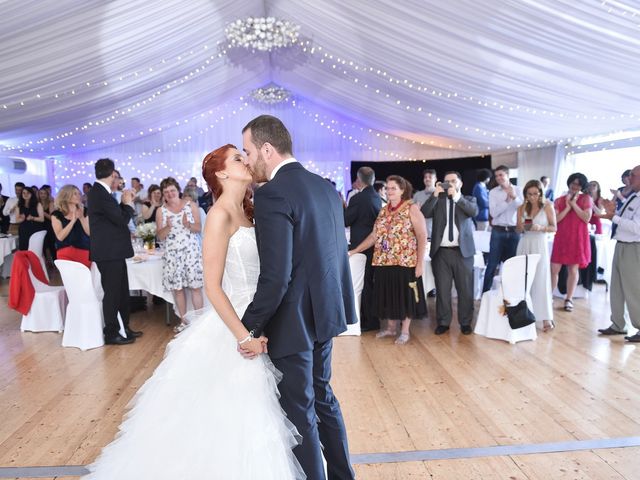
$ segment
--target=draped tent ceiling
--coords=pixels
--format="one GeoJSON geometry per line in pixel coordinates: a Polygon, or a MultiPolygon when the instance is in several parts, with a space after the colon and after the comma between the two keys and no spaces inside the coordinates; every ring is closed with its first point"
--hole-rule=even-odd
{"type": "Polygon", "coordinates": [[[239,130],[255,114],[270,111],[291,124],[295,142],[320,162],[322,146],[333,141],[341,166],[352,160],[424,159],[543,147],[577,137],[639,128],[640,119],[640,2],[606,0],[398,1],[269,0],[223,1],[206,0],[28,1],[4,1],[0,18],[0,149],[4,155],[20,154],[38,158],[95,159],[98,153],[115,151],[134,159],[155,155],[170,160],[169,143],[182,155],[209,150],[220,144],[239,141],[239,130]],[[267,53],[225,48],[225,25],[252,16],[273,16],[300,25],[300,45],[267,53]],[[258,104],[247,96],[251,90],[273,82],[293,92],[288,103],[273,107],[258,104]]]}

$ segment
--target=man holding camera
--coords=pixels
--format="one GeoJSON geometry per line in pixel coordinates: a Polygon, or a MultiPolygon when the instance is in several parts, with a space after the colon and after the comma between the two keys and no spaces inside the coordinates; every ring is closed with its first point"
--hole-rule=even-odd
{"type": "Polygon", "coordinates": [[[475,249],[473,237],[474,226],[473,218],[479,213],[475,197],[461,195],[462,178],[459,172],[451,171],[445,174],[444,183],[437,183],[433,194],[422,207],[421,211],[427,219],[432,219],[432,224],[430,254],[436,288],[436,310],[437,326],[435,330],[436,335],[441,335],[449,330],[452,317],[451,292],[454,281],[458,294],[458,319],[463,335],[472,334],[471,325],[474,307],[473,294],[473,269],[475,249]]]}

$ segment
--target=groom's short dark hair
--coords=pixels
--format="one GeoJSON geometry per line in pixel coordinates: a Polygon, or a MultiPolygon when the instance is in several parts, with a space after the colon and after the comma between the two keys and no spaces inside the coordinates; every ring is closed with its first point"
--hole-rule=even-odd
{"type": "Polygon", "coordinates": [[[266,143],[270,144],[281,154],[292,154],[292,142],[290,134],[280,119],[269,115],[262,115],[253,119],[243,128],[242,133],[248,130],[251,130],[252,143],[259,149],[266,143]]]}

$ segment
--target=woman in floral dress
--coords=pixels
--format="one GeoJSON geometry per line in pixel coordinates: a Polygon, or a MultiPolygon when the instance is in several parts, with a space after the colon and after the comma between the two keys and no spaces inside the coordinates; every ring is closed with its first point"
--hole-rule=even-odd
{"type": "Polygon", "coordinates": [[[412,202],[412,186],[405,178],[396,175],[388,176],[386,186],[388,203],[381,210],[376,220],[372,233],[349,254],[358,253],[374,246],[373,264],[374,268],[374,312],[379,319],[388,319],[387,327],[375,336],[381,338],[396,335],[398,321],[402,324],[400,334],[394,343],[401,345],[406,344],[411,336],[409,331],[411,320],[426,317],[427,311],[422,281],[427,234],[425,220],[418,206],[412,202]]]}
{"type": "Polygon", "coordinates": [[[180,186],[175,179],[168,177],[161,182],[160,188],[166,203],[156,213],[157,236],[161,240],[165,240],[165,252],[163,258],[163,272],[162,279],[164,289],[172,291],[180,320],[180,324],[174,328],[177,333],[183,330],[188,324],[185,318],[187,307],[185,288],[190,290],[192,303],[195,310],[201,309],[203,305],[202,289],[203,285],[203,269],[201,249],[198,235],[201,229],[198,207],[193,202],[180,198],[180,186]]]}

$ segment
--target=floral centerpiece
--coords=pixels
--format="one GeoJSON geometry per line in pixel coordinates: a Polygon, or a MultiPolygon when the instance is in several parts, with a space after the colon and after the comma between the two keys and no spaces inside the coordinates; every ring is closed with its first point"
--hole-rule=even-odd
{"type": "Polygon", "coordinates": [[[142,223],[136,227],[136,236],[142,239],[144,243],[144,248],[150,250],[155,249],[156,229],[156,222],[151,222],[149,223],[142,223]]]}

